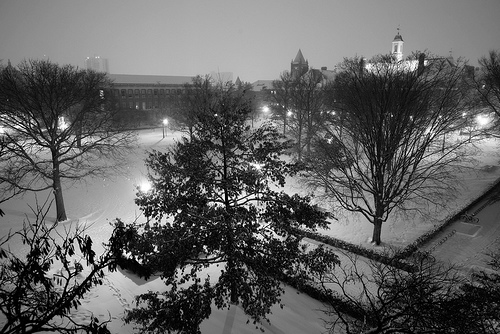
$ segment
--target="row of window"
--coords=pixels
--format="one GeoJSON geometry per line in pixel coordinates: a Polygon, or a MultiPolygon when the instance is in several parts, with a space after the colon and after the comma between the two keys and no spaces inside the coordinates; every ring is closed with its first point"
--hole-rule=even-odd
{"type": "Polygon", "coordinates": [[[121,106],[122,108],[126,108],[140,110],[145,110],[163,108],[165,108],[169,105],[163,101],[159,103],[155,101],[156,102],[146,101],[148,102],[141,101],[143,102],[136,102],[131,101],[127,102],[121,102],[121,106]]]}
{"type": "Polygon", "coordinates": [[[121,96],[121,98],[129,98],[136,97],[136,98],[140,97],[144,98],[154,96],[160,96],[174,94],[182,94],[182,89],[124,89],[118,90],[120,89],[114,89],[115,96],[121,96]]]}

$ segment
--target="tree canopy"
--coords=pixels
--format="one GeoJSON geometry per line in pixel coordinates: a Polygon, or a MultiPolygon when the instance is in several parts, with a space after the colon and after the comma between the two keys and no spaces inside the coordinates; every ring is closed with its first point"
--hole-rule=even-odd
{"type": "Polygon", "coordinates": [[[112,96],[106,93],[111,84],[104,73],[82,70],[70,65],[59,65],[46,60],[31,60],[21,62],[17,68],[10,66],[3,68],[0,73],[0,108],[2,112],[0,121],[3,129],[0,153],[2,157],[0,183],[4,200],[18,193],[28,191],[40,191],[50,189],[54,192],[58,221],[67,220],[63,197],[63,180],[74,182],[93,176],[100,176],[112,170],[116,171],[121,165],[134,138],[133,133],[119,129],[113,121],[115,111],[112,96]]]}
{"type": "Polygon", "coordinates": [[[196,131],[191,138],[184,138],[166,152],[152,151],[146,161],[152,186],[149,192],[139,192],[136,202],[149,222],[144,225],[124,224],[120,226],[125,236],[123,248],[131,262],[141,264],[143,274],[159,273],[165,281],[166,291],[161,293],[151,292],[137,297],[137,308],[127,313],[126,320],[135,322],[146,332],[167,332],[198,333],[201,321],[209,317],[212,302],[220,309],[238,303],[255,324],[265,320],[271,306],[280,302],[280,296],[283,292],[280,279],[285,275],[292,275],[299,280],[306,278],[306,265],[318,257],[307,251],[298,228],[326,227],[326,214],[316,210],[307,197],[287,194],[279,190],[285,183],[286,177],[295,173],[296,166],[281,159],[283,151],[290,145],[272,126],[266,125],[252,131],[247,123],[250,106],[244,94],[233,86],[224,84],[211,86],[213,98],[204,110],[196,131]]]}
{"type": "Polygon", "coordinates": [[[331,113],[322,130],[317,133],[313,152],[308,156],[305,175],[307,184],[323,193],[325,197],[332,198],[344,209],[362,214],[374,226],[372,240],[376,244],[381,244],[381,227],[394,209],[419,209],[420,205],[428,202],[441,203],[448,196],[453,185],[450,179],[466,157],[464,147],[471,140],[471,136],[460,136],[459,132],[473,117],[471,112],[464,117],[465,98],[468,92],[464,83],[464,67],[459,64],[450,65],[446,59],[428,59],[424,68],[421,60],[420,67],[413,68],[407,64],[418,64],[415,56],[406,62],[395,62],[387,57],[377,57],[367,64],[360,58],[346,59],[340,66],[332,88],[335,100],[335,111],[339,111],[342,116],[340,122],[337,114],[331,113]]]}

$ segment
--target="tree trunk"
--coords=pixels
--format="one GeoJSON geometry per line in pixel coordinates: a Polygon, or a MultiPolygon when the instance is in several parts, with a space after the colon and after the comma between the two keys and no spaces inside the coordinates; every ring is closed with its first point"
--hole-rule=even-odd
{"type": "Polygon", "coordinates": [[[76,134],[77,144],[77,148],[81,148],[82,146],[82,126],[81,121],[78,121],[78,124],[76,128],[76,134]]]}
{"type": "Polygon", "coordinates": [[[238,304],[238,289],[236,267],[234,260],[234,251],[235,247],[234,242],[234,233],[232,221],[231,206],[229,198],[229,191],[227,187],[228,173],[229,166],[228,164],[224,130],[222,127],[220,135],[221,140],[223,157],[223,174],[222,179],[223,183],[224,199],[225,207],[226,211],[224,219],[227,227],[227,247],[226,254],[228,259],[227,262],[227,270],[230,281],[230,302],[235,305],[238,304]]]}
{"type": "Polygon", "coordinates": [[[372,242],[376,244],[376,245],[380,245],[381,243],[381,236],[382,224],[382,220],[379,218],[375,218],[373,225],[374,225],[372,238],[372,242]]]}
{"type": "Polygon", "coordinates": [[[53,182],[53,191],[55,199],[56,207],[56,218],[58,222],[67,220],[67,215],[66,215],[64,202],[60,176],[59,173],[59,167],[58,163],[54,159],[53,164],[53,174],[52,178],[53,182]]]}

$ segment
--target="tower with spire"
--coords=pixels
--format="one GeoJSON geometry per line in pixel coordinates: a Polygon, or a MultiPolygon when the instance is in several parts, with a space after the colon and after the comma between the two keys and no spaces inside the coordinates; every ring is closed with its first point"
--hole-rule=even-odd
{"type": "Polygon", "coordinates": [[[302,76],[304,74],[309,70],[308,61],[306,61],[300,49],[299,49],[297,54],[294,60],[292,60],[291,65],[291,76],[295,78],[298,77],[302,76]]]}
{"type": "Polygon", "coordinates": [[[392,42],[392,47],[391,52],[395,57],[397,61],[402,61],[403,59],[403,46],[404,42],[399,32],[400,28],[398,26],[397,30],[397,34],[392,42]]]}

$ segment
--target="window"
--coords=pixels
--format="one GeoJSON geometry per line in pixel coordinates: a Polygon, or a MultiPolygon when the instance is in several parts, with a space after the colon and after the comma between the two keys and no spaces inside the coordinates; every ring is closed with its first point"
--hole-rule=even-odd
{"type": "Polygon", "coordinates": [[[136,102],[135,109],[137,110],[141,109],[140,108],[139,102],[136,102]]]}
{"type": "Polygon", "coordinates": [[[145,98],[146,96],[146,89],[141,89],[141,94],[142,96],[140,97],[145,98]]]}
{"type": "Polygon", "coordinates": [[[158,94],[158,89],[154,89],[154,95],[157,96],[158,94]]]}
{"type": "Polygon", "coordinates": [[[128,97],[131,98],[132,98],[133,94],[133,90],[132,89],[128,89],[128,97]]]}
{"type": "Polygon", "coordinates": [[[119,89],[114,89],[114,94],[115,96],[119,96],[120,94],[120,93],[119,89]]]}
{"type": "Polygon", "coordinates": [[[145,110],[146,108],[146,102],[142,102],[142,109],[145,110]]]}
{"type": "Polygon", "coordinates": [[[139,97],[139,89],[135,89],[134,92],[135,97],[139,97]]]}
{"type": "Polygon", "coordinates": [[[150,89],[148,89],[147,92],[148,95],[151,95],[152,94],[152,90],[150,89]]]}
{"type": "Polygon", "coordinates": [[[394,46],[394,51],[392,52],[397,53],[398,51],[398,46],[396,43],[394,46]]]}
{"type": "Polygon", "coordinates": [[[121,97],[124,98],[126,97],[126,90],[125,89],[121,89],[121,97]]]}
{"type": "Polygon", "coordinates": [[[166,89],[165,92],[166,90],[166,94],[170,94],[170,89],[166,89]]]}
{"type": "Polygon", "coordinates": [[[177,93],[180,94],[182,94],[182,90],[181,89],[177,89],[177,93]]]}
{"type": "Polygon", "coordinates": [[[134,105],[132,101],[130,101],[129,104],[129,108],[132,109],[134,108],[134,105]]]}

